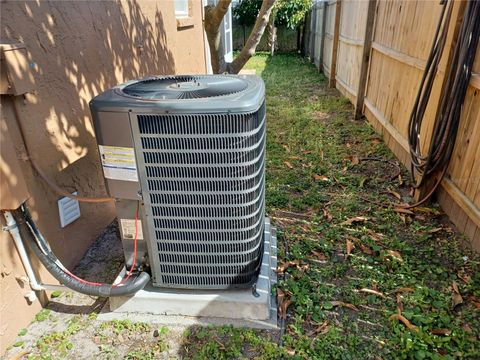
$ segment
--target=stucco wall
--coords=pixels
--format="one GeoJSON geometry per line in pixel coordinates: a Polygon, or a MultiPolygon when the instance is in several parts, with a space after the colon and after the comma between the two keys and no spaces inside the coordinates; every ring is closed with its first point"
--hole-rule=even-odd
{"type": "MultiPolygon", "coordinates": [[[[11,139],[20,165],[21,172],[31,196],[28,202],[39,227],[49,240],[55,253],[70,267],[81,258],[92,241],[115,216],[112,204],[81,204],[82,217],[64,229],[60,228],[57,205],[58,196],[33,173],[25,157],[12,106],[15,101],[19,111],[19,117],[27,130],[27,141],[37,163],[60,185],[85,196],[102,196],[105,191],[88,104],[91,98],[105,89],[128,80],[148,75],[176,73],[205,73],[205,64],[201,1],[191,1],[193,26],[177,28],[172,1],[84,1],[67,2],[53,1],[1,1],[1,38],[20,42],[26,45],[31,69],[36,83],[34,93],[23,96],[1,96],[1,132],[11,139]]],[[[9,234],[3,232],[0,236],[1,270],[0,324],[1,354],[14,337],[19,328],[26,326],[40,307],[38,300],[29,306],[23,296],[29,289],[22,286],[17,279],[25,275],[9,234]]],[[[0,159],[1,176],[10,181],[14,181],[4,160],[0,159]]],[[[38,275],[42,281],[53,281],[41,268],[38,275]]]]}

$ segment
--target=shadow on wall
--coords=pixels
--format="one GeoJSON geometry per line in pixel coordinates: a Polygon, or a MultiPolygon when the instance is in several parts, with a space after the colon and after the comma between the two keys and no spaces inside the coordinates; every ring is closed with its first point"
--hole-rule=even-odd
{"type": "MultiPolygon", "coordinates": [[[[30,67],[36,82],[35,93],[14,97],[2,96],[2,129],[12,140],[19,158],[26,158],[13,111],[13,101],[17,106],[31,154],[39,165],[61,186],[69,190],[77,190],[82,196],[101,196],[105,194],[105,190],[88,103],[92,98],[106,89],[125,81],[149,75],[175,73],[175,65],[173,55],[168,48],[164,17],[161,10],[162,2],[112,1],[84,1],[68,2],[52,1],[30,2],[9,1],[1,4],[2,39],[25,44],[28,52],[30,67]]],[[[27,161],[22,161],[21,168],[31,196],[29,203],[33,214],[46,238],[52,240],[52,248],[59,258],[64,259],[67,266],[77,262],[81,258],[96,234],[100,233],[113,216],[113,204],[92,204],[82,205],[82,217],[67,228],[60,229],[56,202],[59,198],[32,171],[27,161]]],[[[12,259],[16,251],[12,242],[9,242],[9,254],[12,259]]],[[[3,167],[0,175],[15,180],[3,167]]]]}

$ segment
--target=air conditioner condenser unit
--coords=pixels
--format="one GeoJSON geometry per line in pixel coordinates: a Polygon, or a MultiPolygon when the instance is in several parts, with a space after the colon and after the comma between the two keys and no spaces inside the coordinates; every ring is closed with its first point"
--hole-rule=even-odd
{"type": "Polygon", "coordinates": [[[250,286],[255,282],[262,260],[264,240],[265,212],[265,149],[266,135],[265,90],[263,81],[258,76],[234,75],[193,75],[156,77],[128,82],[111,89],[94,98],[90,103],[106,185],[111,196],[116,198],[116,207],[127,266],[150,267],[153,286],[198,289],[224,289],[250,286]],[[133,251],[136,238],[136,257],[133,251]]]}

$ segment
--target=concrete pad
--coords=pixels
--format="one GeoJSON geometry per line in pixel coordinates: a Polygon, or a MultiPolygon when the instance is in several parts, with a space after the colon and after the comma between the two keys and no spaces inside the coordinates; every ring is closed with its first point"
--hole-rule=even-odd
{"type": "Polygon", "coordinates": [[[265,243],[261,269],[255,289],[219,290],[199,290],[171,289],[154,287],[150,284],[133,296],[127,297],[114,297],[109,299],[109,305],[110,313],[106,308],[99,316],[99,320],[124,319],[129,319],[137,321],[146,321],[141,319],[148,318],[148,322],[158,322],[166,325],[171,324],[179,325],[206,324],[244,326],[259,328],[275,328],[277,324],[277,312],[276,297],[272,293],[272,287],[276,282],[277,250],[275,229],[270,226],[270,222],[267,217],[265,225],[265,243]]]}

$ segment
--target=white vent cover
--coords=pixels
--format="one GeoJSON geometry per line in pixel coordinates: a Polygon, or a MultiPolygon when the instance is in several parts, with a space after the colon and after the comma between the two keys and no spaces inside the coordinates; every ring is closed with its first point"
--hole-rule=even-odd
{"type": "MultiPolygon", "coordinates": [[[[77,200],[71,199],[67,197],[64,197],[58,200],[58,204],[60,220],[61,227],[63,228],[70,224],[76,220],[81,216],[80,211],[79,203],[77,200]]],[[[73,195],[77,195],[77,191],[71,194],[73,195]]]]}

